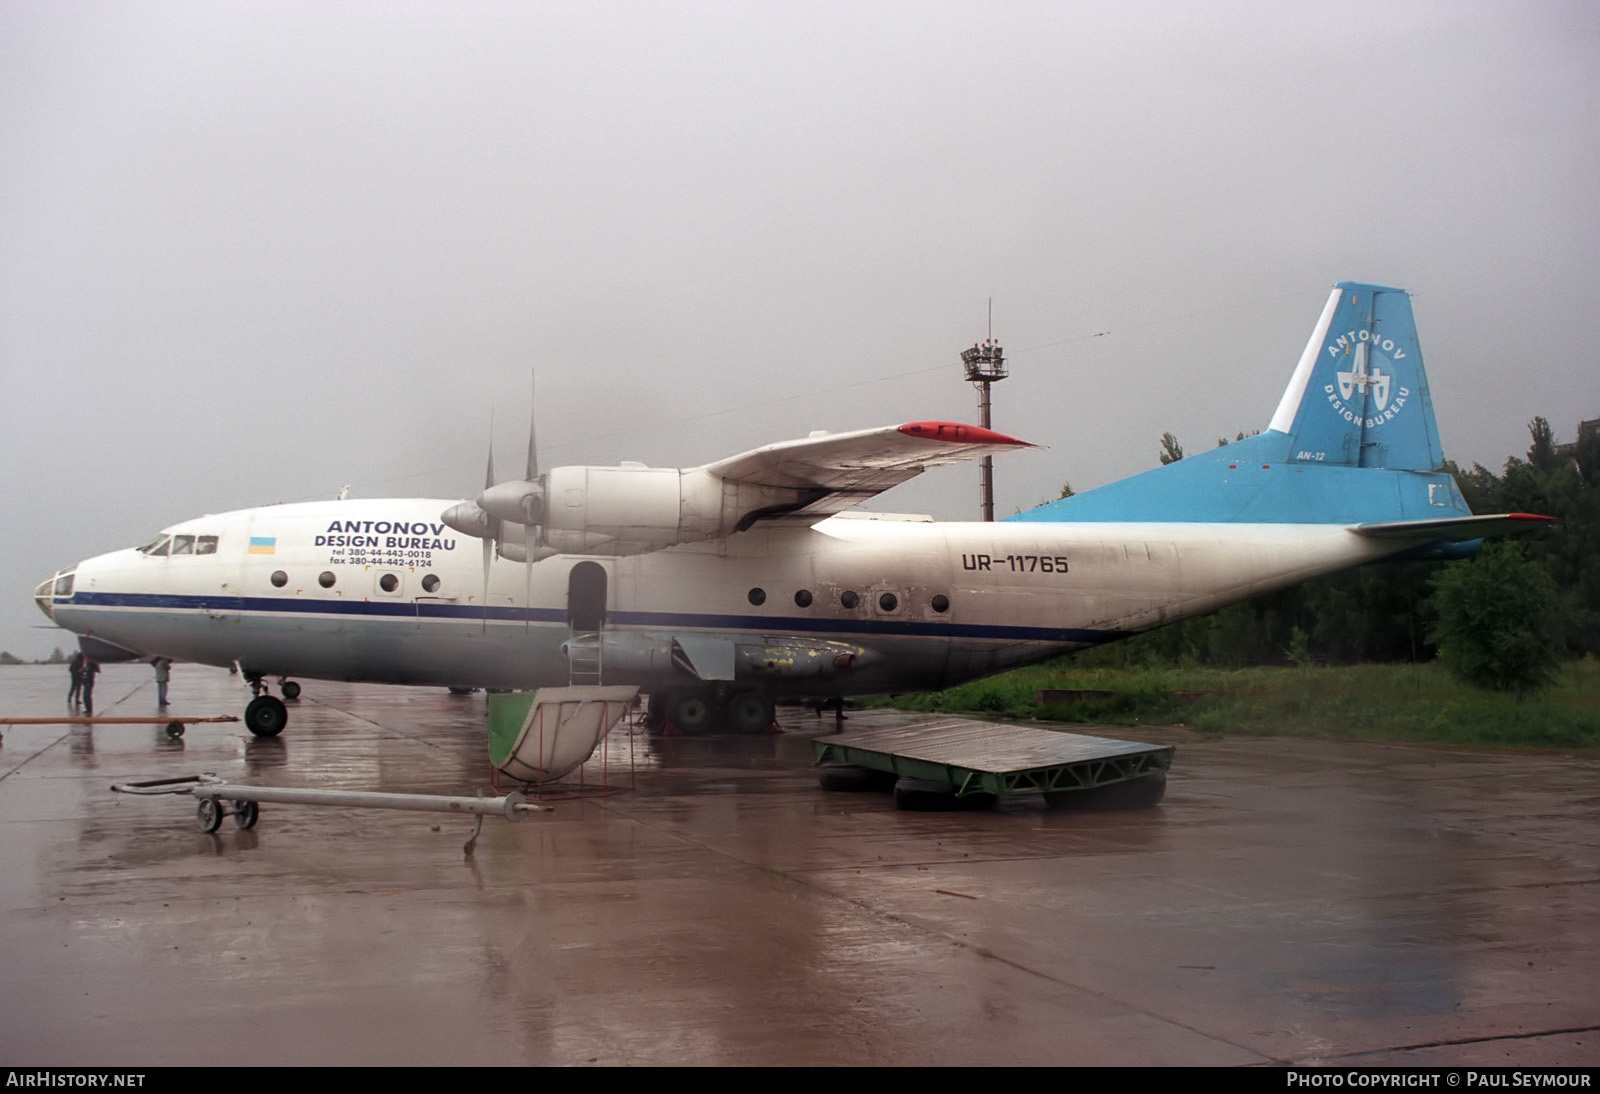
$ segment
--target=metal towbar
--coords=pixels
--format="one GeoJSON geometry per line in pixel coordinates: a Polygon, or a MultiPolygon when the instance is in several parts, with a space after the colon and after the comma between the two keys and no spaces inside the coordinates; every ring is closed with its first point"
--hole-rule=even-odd
{"type": "Polygon", "coordinates": [[[144,724],[165,725],[167,737],[174,739],[182,738],[186,725],[206,723],[237,722],[241,719],[234,715],[205,717],[195,716],[161,716],[153,717],[102,716],[32,717],[0,717],[0,725],[126,725],[144,724]]]}
{"type": "Polygon", "coordinates": [[[545,811],[549,808],[529,802],[519,791],[493,798],[285,787],[264,787],[233,784],[211,773],[176,778],[113,784],[113,792],[141,795],[188,794],[197,799],[197,822],[201,832],[216,833],[225,816],[233,816],[238,829],[252,829],[259,818],[259,802],[470,814],[478,816],[477,826],[463,850],[471,855],[485,815],[498,815],[515,822],[527,813],[545,811]]]}

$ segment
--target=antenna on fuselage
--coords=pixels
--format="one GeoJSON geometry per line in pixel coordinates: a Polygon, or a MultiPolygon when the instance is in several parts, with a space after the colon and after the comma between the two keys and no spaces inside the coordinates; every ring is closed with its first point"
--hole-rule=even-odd
{"type": "MultiPolygon", "coordinates": [[[[985,341],[961,352],[966,379],[978,388],[980,425],[987,430],[991,424],[991,385],[1008,376],[1001,347],[992,336],[992,297],[989,302],[989,332],[985,341]]],[[[993,522],[993,465],[991,456],[983,456],[980,465],[980,497],[983,520],[993,522]]]]}

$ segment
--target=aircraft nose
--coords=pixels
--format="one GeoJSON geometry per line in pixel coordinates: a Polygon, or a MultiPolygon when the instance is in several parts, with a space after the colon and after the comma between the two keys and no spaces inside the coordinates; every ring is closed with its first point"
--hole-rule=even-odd
{"type": "Polygon", "coordinates": [[[54,622],[54,597],[59,596],[72,596],[75,569],[58,572],[37,586],[34,595],[35,603],[43,613],[54,622]]]}

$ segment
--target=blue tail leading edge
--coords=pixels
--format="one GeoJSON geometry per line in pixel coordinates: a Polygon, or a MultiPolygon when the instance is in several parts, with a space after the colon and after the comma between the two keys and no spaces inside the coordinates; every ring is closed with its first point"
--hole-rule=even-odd
{"type": "Polygon", "coordinates": [[[1354,282],[1336,284],[1268,427],[1259,434],[1012,517],[1016,521],[1341,524],[1363,535],[1461,542],[1506,529],[1522,515],[1473,517],[1452,478],[1442,470],[1444,459],[1409,297],[1404,290],[1354,282]]]}

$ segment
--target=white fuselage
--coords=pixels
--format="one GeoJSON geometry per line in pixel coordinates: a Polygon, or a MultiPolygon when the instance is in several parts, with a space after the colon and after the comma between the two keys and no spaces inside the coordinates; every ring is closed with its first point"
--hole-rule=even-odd
{"type": "Polygon", "coordinates": [[[481,541],[457,534],[438,520],[448,499],[378,499],[277,506],[205,517],[168,528],[173,535],[217,536],[213,553],[155,556],[131,549],[87,559],[73,572],[72,593],[40,600],[60,625],[137,652],[241,668],[255,674],[413,684],[526,688],[567,684],[571,668],[564,642],[602,642],[604,681],[653,688],[712,681],[761,687],[773,695],[850,695],[938,688],[1148,629],[1394,552],[1407,545],[1359,537],[1340,525],[1161,523],[954,523],[837,516],[811,527],[759,527],[718,541],[623,557],[559,555],[532,564],[495,560],[485,596],[481,541]]]}

